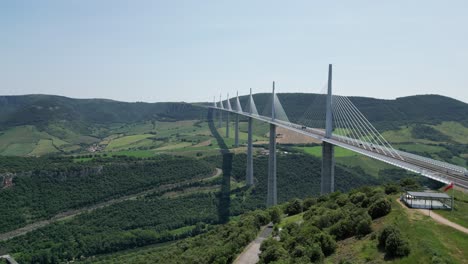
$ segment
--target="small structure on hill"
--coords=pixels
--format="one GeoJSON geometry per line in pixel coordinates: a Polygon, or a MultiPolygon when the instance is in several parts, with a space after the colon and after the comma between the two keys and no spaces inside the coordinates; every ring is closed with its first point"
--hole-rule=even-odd
{"type": "Polygon", "coordinates": [[[434,209],[451,210],[453,206],[453,198],[445,193],[429,192],[420,192],[406,191],[406,193],[400,198],[407,206],[411,208],[426,209],[434,209]]]}

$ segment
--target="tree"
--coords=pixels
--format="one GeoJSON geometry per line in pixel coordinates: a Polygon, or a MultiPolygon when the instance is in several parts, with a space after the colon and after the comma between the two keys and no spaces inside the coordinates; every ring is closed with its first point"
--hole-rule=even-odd
{"type": "Polygon", "coordinates": [[[274,207],[270,212],[270,217],[272,222],[275,224],[279,223],[281,220],[281,213],[278,207],[274,207]]]}
{"type": "Polygon", "coordinates": [[[301,213],[303,208],[302,203],[303,202],[299,199],[293,199],[293,200],[289,202],[285,210],[285,213],[289,215],[293,215],[301,213]]]}
{"type": "Polygon", "coordinates": [[[328,256],[334,253],[336,249],[337,245],[335,240],[334,240],[332,236],[331,236],[327,233],[321,232],[319,236],[318,235],[318,240],[320,243],[321,249],[325,256],[328,256]]]}
{"type": "Polygon", "coordinates": [[[311,262],[320,262],[323,260],[324,256],[320,246],[316,243],[312,245],[307,247],[306,248],[306,254],[309,258],[311,262]]]}
{"type": "Polygon", "coordinates": [[[372,230],[371,223],[372,223],[370,219],[361,219],[358,223],[356,227],[356,231],[357,235],[364,236],[372,232],[372,230]]]}
{"type": "Polygon", "coordinates": [[[400,192],[400,186],[399,186],[396,184],[389,184],[385,185],[385,194],[394,194],[400,192]]]}
{"type": "Polygon", "coordinates": [[[308,197],[303,200],[303,209],[304,211],[308,209],[312,206],[316,204],[317,204],[317,199],[312,197],[308,197]]]}
{"type": "Polygon", "coordinates": [[[279,260],[282,258],[286,258],[288,256],[288,252],[281,246],[280,242],[270,238],[270,239],[265,240],[265,247],[262,242],[262,247],[263,249],[261,254],[260,255],[260,263],[268,263],[279,260]]]}
{"type": "Polygon", "coordinates": [[[380,198],[371,205],[368,210],[369,215],[374,219],[387,215],[391,210],[391,204],[388,200],[384,198],[380,198]]]}
{"type": "Polygon", "coordinates": [[[409,255],[410,251],[409,245],[408,241],[404,238],[402,236],[400,232],[392,232],[394,233],[390,233],[386,239],[385,244],[385,251],[389,256],[394,257],[403,257],[409,255]]]}

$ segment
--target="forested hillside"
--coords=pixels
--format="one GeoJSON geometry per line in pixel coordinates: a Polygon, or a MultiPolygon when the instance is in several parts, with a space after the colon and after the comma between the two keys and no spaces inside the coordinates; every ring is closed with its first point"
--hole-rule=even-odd
{"type": "Polygon", "coordinates": [[[293,199],[276,207],[246,213],[224,225],[218,226],[207,233],[170,244],[131,250],[109,255],[97,256],[81,260],[85,263],[232,263],[241,252],[266,224],[271,221],[274,223],[273,235],[261,244],[260,263],[396,263],[462,263],[468,256],[466,235],[448,227],[436,224],[428,219],[414,216],[396,202],[397,196],[394,192],[401,188],[407,188],[411,181],[404,181],[397,185],[390,185],[374,188],[365,187],[352,190],[346,193],[337,192],[317,198],[293,199]],[[451,239],[446,239],[448,234],[451,239]]]}
{"type": "MultiPolygon", "coordinates": [[[[135,150],[149,150],[140,155],[151,156],[158,152],[165,152],[190,147],[193,153],[209,151],[208,146],[216,147],[212,141],[212,137],[205,121],[207,113],[205,108],[185,103],[130,103],[99,99],[73,99],[64,97],[44,95],[27,95],[23,96],[0,96],[0,155],[31,156],[66,154],[82,154],[92,152],[109,152],[135,150]]],[[[457,144],[468,144],[465,133],[468,133],[468,107],[465,103],[446,97],[434,95],[421,95],[387,100],[359,97],[350,97],[354,103],[391,143],[401,143],[412,142],[428,144],[447,144],[451,146],[442,146],[437,157],[464,166],[464,154],[452,147],[457,144]],[[444,149],[449,151],[442,153],[444,149]]],[[[304,123],[305,113],[324,113],[324,99],[323,95],[290,93],[278,95],[290,120],[299,123],[304,123]]],[[[254,94],[260,114],[268,114],[270,94],[254,94]]],[[[265,137],[267,130],[260,124],[255,124],[256,139],[260,140],[265,137]]],[[[241,122],[241,140],[245,140],[246,124],[241,122]]],[[[247,97],[241,98],[241,104],[245,106],[247,97]]],[[[417,152],[430,152],[416,148],[417,152]]]]}
{"type": "MultiPolygon", "coordinates": [[[[356,106],[368,119],[373,124],[381,130],[394,129],[402,125],[406,125],[414,123],[436,124],[445,121],[455,121],[460,122],[468,127],[468,104],[448,97],[437,95],[414,95],[416,96],[403,97],[392,100],[363,97],[348,97],[356,106]]],[[[278,97],[290,120],[300,123],[306,111],[322,114],[324,117],[325,111],[325,95],[298,93],[279,93],[278,97]]],[[[270,94],[263,93],[254,95],[254,100],[260,114],[267,113],[271,106],[270,102],[271,98],[270,94]]],[[[242,106],[246,105],[248,97],[243,95],[240,99],[242,106]]],[[[231,99],[231,106],[235,102],[231,99]]]]}
{"type": "Polygon", "coordinates": [[[64,122],[69,122],[77,126],[84,125],[82,128],[86,128],[85,125],[95,124],[132,123],[147,120],[191,120],[199,118],[201,109],[186,103],[147,103],[139,102],[133,103],[121,102],[103,99],[74,99],[60,96],[44,95],[26,95],[22,96],[0,96],[0,128],[23,125],[35,125],[39,127],[45,127],[48,123],[57,121],[64,122]]]}
{"type": "MultiPolygon", "coordinates": [[[[77,164],[70,159],[43,159],[39,158],[36,160],[42,162],[41,166],[35,166],[38,162],[33,158],[1,158],[0,171],[10,172],[8,176],[12,178],[12,187],[0,188],[0,200],[3,205],[0,211],[0,232],[5,232],[25,225],[32,222],[49,218],[60,212],[71,209],[83,207],[114,198],[167,184],[172,184],[187,180],[192,180],[213,174],[214,167],[205,162],[188,158],[169,156],[160,156],[150,159],[142,160],[122,158],[99,159],[90,162],[77,164]],[[16,164],[23,164],[24,168],[20,170],[15,165],[11,171],[11,165],[16,164]]],[[[0,174],[1,179],[8,174],[0,174]]]]}

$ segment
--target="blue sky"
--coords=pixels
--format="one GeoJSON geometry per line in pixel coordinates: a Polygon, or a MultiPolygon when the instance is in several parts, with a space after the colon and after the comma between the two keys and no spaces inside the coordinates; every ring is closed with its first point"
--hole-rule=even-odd
{"type": "Polygon", "coordinates": [[[389,98],[418,94],[442,94],[468,103],[468,1],[218,1],[93,1],[89,0],[25,1],[0,1],[0,94],[4,95],[37,93],[62,95],[79,98],[107,98],[125,101],[211,101],[214,95],[231,93],[247,94],[250,87],[256,92],[270,92],[272,80],[276,80],[278,92],[319,92],[326,83],[328,63],[334,64],[334,90],[337,94],[389,98]]]}

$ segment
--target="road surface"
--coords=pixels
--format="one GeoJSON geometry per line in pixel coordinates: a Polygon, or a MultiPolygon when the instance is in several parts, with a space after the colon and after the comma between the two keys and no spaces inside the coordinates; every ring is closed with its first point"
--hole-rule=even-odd
{"type": "Polygon", "coordinates": [[[271,235],[273,229],[272,225],[268,225],[262,227],[260,232],[256,239],[249,244],[239,256],[235,259],[234,264],[254,264],[258,262],[259,260],[259,256],[261,252],[260,250],[260,246],[263,241],[271,235]]]}
{"type": "Polygon", "coordinates": [[[204,178],[199,178],[192,180],[187,180],[179,183],[162,185],[158,187],[138,193],[106,201],[95,205],[74,210],[70,210],[65,212],[60,213],[49,219],[45,220],[38,221],[27,225],[23,227],[1,234],[0,235],[0,241],[5,241],[18,236],[23,235],[29,232],[45,226],[52,223],[70,218],[83,213],[84,212],[89,212],[94,210],[112,205],[123,201],[135,199],[138,197],[157,191],[166,191],[172,189],[176,187],[183,186],[191,183],[195,181],[206,181],[221,175],[222,170],[217,167],[214,174],[204,178]]]}

